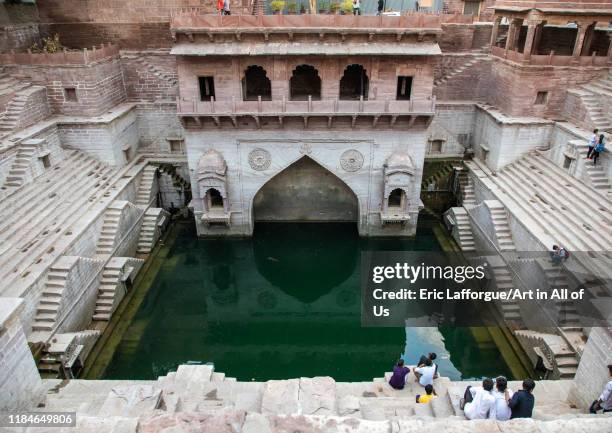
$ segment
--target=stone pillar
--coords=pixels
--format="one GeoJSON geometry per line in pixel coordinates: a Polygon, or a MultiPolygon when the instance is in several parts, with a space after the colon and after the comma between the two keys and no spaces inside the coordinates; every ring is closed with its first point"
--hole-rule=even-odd
{"type": "Polygon", "coordinates": [[[585,36],[587,28],[588,27],[581,23],[578,23],[578,31],[575,42],[573,52],[573,57],[574,57],[576,61],[577,59],[581,54],[585,36]]]}
{"type": "Polygon", "coordinates": [[[499,27],[501,23],[502,19],[502,17],[496,17],[494,21],[494,22],[491,35],[490,45],[492,48],[495,44],[499,31],[499,27]]]}
{"type": "Polygon", "coordinates": [[[588,56],[594,38],[595,30],[595,23],[592,23],[586,28],[586,32],[582,49],[581,55],[588,56]]]}
{"type": "Polygon", "coordinates": [[[515,26],[515,21],[513,18],[510,22],[506,38],[505,50],[506,56],[508,51],[512,49],[511,47],[514,40],[515,26]]]}
{"type": "Polygon", "coordinates": [[[514,22],[515,29],[513,33],[513,38],[511,48],[514,51],[516,51],[518,47],[518,41],[520,36],[521,28],[523,23],[523,19],[515,19],[514,22]]]}
{"type": "Polygon", "coordinates": [[[539,51],[539,47],[543,32],[543,29],[546,23],[547,22],[541,22],[536,28],[536,30],[533,44],[532,49],[532,54],[536,54],[537,55],[539,51]]]}
{"type": "Polygon", "coordinates": [[[532,52],[533,51],[536,32],[539,24],[538,22],[528,22],[528,29],[525,42],[523,53],[523,57],[526,61],[530,60],[532,52]]]}

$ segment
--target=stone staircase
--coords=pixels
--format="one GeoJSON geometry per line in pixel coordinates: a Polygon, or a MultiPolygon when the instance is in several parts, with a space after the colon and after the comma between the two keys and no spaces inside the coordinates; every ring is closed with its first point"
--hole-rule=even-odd
{"type": "Polygon", "coordinates": [[[143,69],[148,71],[155,76],[161,80],[164,81],[172,86],[177,86],[178,82],[177,75],[175,74],[165,72],[149,62],[144,57],[140,56],[136,56],[135,60],[140,64],[143,69]]]}
{"type": "Polygon", "coordinates": [[[51,331],[55,324],[58,314],[64,290],[66,287],[68,276],[71,268],[70,264],[66,265],[60,261],[49,269],[44,289],[41,295],[32,328],[33,331],[51,331]]]}
{"type": "Polygon", "coordinates": [[[458,243],[462,251],[475,251],[475,245],[469,217],[466,212],[464,208],[455,208],[454,216],[456,221],[456,229],[458,237],[458,243]]]}
{"type": "MultiPolygon", "coordinates": [[[[243,382],[216,372],[210,365],[180,365],[176,372],[171,372],[155,381],[134,381],[72,380],[60,384],[48,393],[44,407],[34,409],[38,411],[76,411],[79,418],[80,432],[111,431],[126,433],[144,432],[153,433],[164,431],[182,433],[193,431],[248,433],[310,432],[315,433],[437,432],[448,433],[475,431],[506,433],[524,433],[538,431],[577,431],[565,423],[577,421],[583,430],[592,433],[607,433],[612,426],[612,418],[590,415],[572,407],[567,401],[573,381],[537,381],[534,393],[536,404],[532,420],[514,420],[502,422],[491,420],[467,421],[458,405],[467,385],[478,386],[478,381],[453,382],[441,376],[433,383],[438,396],[427,404],[416,404],[415,395],[423,393],[423,388],[416,384],[411,372],[404,390],[395,390],[387,384],[389,372],[384,377],[362,382],[337,382],[330,377],[301,378],[260,382],[243,382]],[[124,420],[121,429],[114,429],[107,423],[114,419],[124,420]]],[[[509,381],[509,389],[520,390],[520,381],[509,381]]],[[[47,388],[52,388],[61,381],[50,381],[47,388]]]]}
{"type": "Polygon", "coordinates": [[[485,62],[490,62],[491,60],[488,54],[482,53],[476,53],[470,56],[472,57],[460,66],[454,68],[436,80],[435,79],[434,85],[437,86],[443,85],[447,82],[451,80],[455,77],[460,76],[464,72],[468,70],[476,67],[485,62]]]}
{"type": "Polygon", "coordinates": [[[580,90],[584,91],[579,95],[588,113],[594,128],[597,128],[601,131],[612,131],[612,123],[611,110],[608,102],[612,96],[612,71],[609,71],[607,75],[601,78],[580,86],[580,90]]]}
{"type": "Polygon", "coordinates": [[[135,204],[140,207],[148,207],[152,198],[152,193],[154,186],[156,175],[158,168],[152,165],[149,165],[144,168],[141,178],[136,197],[135,204]]]}
{"type": "Polygon", "coordinates": [[[115,243],[121,218],[121,209],[110,207],[105,212],[103,224],[100,236],[98,239],[96,246],[96,256],[102,257],[111,254],[115,243]]]}
{"type": "Polygon", "coordinates": [[[19,90],[7,105],[6,111],[0,120],[0,135],[5,135],[18,128],[20,118],[24,112],[28,99],[28,94],[23,90],[19,90]]]}
{"type": "Polygon", "coordinates": [[[491,219],[493,224],[498,245],[500,251],[515,251],[516,249],[512,238],[512,234],[508,222],[508,215],[503,205],[498,200],[487,200],[485,202],[490,211],[491,219]]]}
{"type": "Polygon", "coordinates": [[[25,178],[30,166],[33,157],[37,150],[37,146],[33,144],[29,144],[21,143],[18,152],[9,171],[4,186],[16,188],[20,186],[25,182],[25,178]]]}
{"type": "Polygon", "coordinates": [[[525,340],[528,342],[521,342],[522,347],[537,347],[546,358],[545,362],[549,364],[553,369],[553,374],[562,379],[571,379],[575,376],[578,366],[578,362],[576,359],[576,353],[561,336],[555,334],[551,334],[530,330],[518,330],[513,333],[520,340],[525,340]]]}
{"type": "MultiPolygon", "coordinates": [[[[567,276],[562,266],[554,266],[550,261],[540,259],[538,262],[544,273],[550,292],[554,290],[560,291],[570,289],[570,285],[567,276]]],[[[563,327],[568,327],[574,329],[580,327],[580,314],[576,309],[572,301],[570,300],[556,300],[555,303],[556,311],[558,319],[558,326],[563,327]]]]}
{"type": "Polygon", "coordinates": [[[169,219],[169,213],[161,208],[149,208],[145,213],[141,227],[138,242],[137,253],[142,254],[149,254],[153,248],[159,237],[158,223],[165,225],[163,219],[169,219]]]}
{"type": "Polygon", "coordinates": [[[475,191],[474,182],[467,170],[462,172],[459,176],[460,198],[460,202],[464,207],[467,206],[476,205],[475,191]]]}
{"type": "MultiPolygon", "coordinates": [[[[586,186],[580,181],[569,176],[560,168],[540,154],[534,151],[506,166],[495,175],[486,177],[492,191],[505,207],[515,215],[520,214],[521,223],[529,225],[531,231],[542,240],[543,245],[562,244],[571,251],[610,251],[612,247],[612,234],[607,230],[600,230],[601,227],[608,227],[612,221],[612,203],[592,189],[586,186]],[[558,181],[563,178],[563,183],[558,181]]],[[[481,170],[483,166],[469,161],[470,168],[481,170]]]]}
{"type": "MultiPolygon", "coordinates": [[[[498,291],[507,292],[515,288],[510,270],[506,264],[501,260],[496,260],[491,262],[490,271],[492,272],[496,287],[498,291]]],[[[506,323],[511,323],[514,325],[518,325],[522,324],[522,320],[520,308],[518,304],[515,300],[500,300],[496,305],[506,323]]]]}
{"type": "Polygon", "coordinates": [[[120,266],[109,263],[105,267],[102,273],[102,277],[98,291],[98,295],[93,316],[93,321],[108,321],[117,306],[119,297],[116,292],[120,289],[119,286],[120,279],[122,274],[120,266]]]}
{"type": "Polygon", "coordinates": [[[606,173],[602,164],[594,165],[592,161],[586,160],[586,158],[588,151],[588,145],[582,142],[574,141],[572,143],[576,149],[579,158],[583,162],[586,176],[590,183],[592,188],[599,190],[610,190],[611,186],[610,181],[606,175],[606,173]]]}
{"type": "Polygon", "coordinates": [[[0,292],[12,287],[11,283],[17,280],[21,282],[26,275],[22,275],[25,269],[37,264],[43,270],[45,265],[53,256],[58,247],[58,241],[68,241],[70,237],[62,235],[62,231],[81,218],[92,204],[103,198],[101,191],[108,187],[116,170],[78,151],[67,151],[65,159],[59,162],[50,170],[18,189],[19,194],[14,193],[2,199],[0,210],[0,292]]]}
{"type": "Polygon", "coordinates": [[[12,76],[2,67],[0,70],[0,111],[5,111],[5,107],[15,94],[17,92],[30,86],[30,83],[21,81],[12,76]]]}

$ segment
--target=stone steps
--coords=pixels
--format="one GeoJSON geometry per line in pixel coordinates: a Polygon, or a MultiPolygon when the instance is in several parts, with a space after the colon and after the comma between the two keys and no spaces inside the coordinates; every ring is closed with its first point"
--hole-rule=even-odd
{"type": "Polygon", "coordinates": [[[149,165],[144,168],[142,173],[140,183],[137,192],[136,197],[135,204],[140,207],[148,207],[151,200],[151,196],[156,176],[156,172],[158,168],[154,166],[149,165]]]}
{"type": "Polygon", "coordinates": [[[9,171],[4,186],[15,187],[15,188],[21,186],[25,181],[26,174],[29,170],[29,167],[33,156],[37,150],[37,146],[31,145],[21,144],[17,154],[9,171]]]}
{"type": "Polygon", "coordinates": [[[459,238],[459,245],[462,251],[475,251],[475,245],[470,223],[469,218],[466,213],[462,214],[455,213],[455,218],[457,225],[457,230],[459,238]]]}
{"type": "Polygon", "coordinates": [[[11,214],[4,218],[0,227],[0,239],[9,246],[0,255],[0,277],[4,279],[6,285],[20,276],[24,269],[40,262],[44,256],[49,261],[62,232],[77,221],[87,212],[103,190],[110,184],[114,169],[83,155],[77,157],[73,154],[71,159],[58,164],[49,173],[39,177],[33,182],[19,189],[23,193],[9,197],[11,214]],[[78,160],[76,166],[70,163],[78,160]]]}
{"type": "Polygon", "coordinates": [[[111,253],[116,241],[121,215],[121,210],[109,207],[105,212],[102,231],[98,240],[96,248],[96,256],[105,256],[111,253]]]}
{"type": "Polygon", "coordinates": [[[97,321],[109,321],[118,303],[118,297],[116,292],[120,281],[121,274],[121,270],[113,267],[114,266],[110,264],[105,267],[102,273],[102,278],[101,283],[98,289],[98,295],[92,320],[97,321]]]}
{"type": "Polygon", "coordinates": [[[542,226],[543,231],[549,233],[561,243],[571,249],[584,251],[596,249],[609,250],[612,244],[609,240],[610,235],[601,233],[595,234],[594,230],[590,229],[590,225],[600,223],[597,219],[592,219],[598,215],[604,218],[601,224],[608,225],[609,212],[601,204],[601,196],[596,203],[590,196],[590,190],[559,171],[558,167],[545,163],[543,157],[531,154],[505,167],[494,177],[489,178],[508,194],[516,198],[516,203],[528,213],[532,215],[537,224],[542,226]],[[562,187],[553,184],[561,178],[566,179],[567,184],[562,187]],[[559,201],[546,200],[553,196],[559,201]]]}
{"type": "Polygon", "coordinates": [[[51,331],[53,328],[58,315],[62,296],[68,276],[69,268],[63,268],[51,267],[47,275],[47,281],[45,289],[42,291],[37,310],[32,326],[32,331],[51,331]],[[53,284],[49,286],[50,280],[54,280],[53,284]]]}
{"type": "Polygon", "coordinates": [[[508,222],[508,216],[506,211],[502,204],[498,201],[488,201],[484,201],[489,209],[497,240],[500,251],[515,251],[516,249],[512,238],[512,234],[508,222]]]}

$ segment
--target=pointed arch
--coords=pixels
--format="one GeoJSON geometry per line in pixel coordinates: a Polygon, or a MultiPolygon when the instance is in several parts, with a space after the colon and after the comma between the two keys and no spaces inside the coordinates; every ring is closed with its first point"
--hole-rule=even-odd
{"type": "Polygon", "coordinates": [[[295,68],[290,79],[290,100],[307,100],[309,95],[310,95],[313,100],[321,100],[321,79],[316,68],[310,65],[304,65],[300,65],[295,68]]]}
{"type": "Polygon", "coordinates": [[[250,65],[245,71],[242,80],[242,86],[243,100],[248,101],[257,100],[260,95],[262,100],[268,101],[272,99],[271,90],[271,81],[267,76],[267,72],[263,67],[256,65],[250,65]]]}
{"type": "Polygon", "coordinates": [[[351,64],[345,68],[344,73],[340,81],[340,92],[339,99],[344,100],[358,100],[362,95],[364,100],[368,100],[369,82],[366,70],[362,65],[356,64],[351,64]]]}
{"type": "Polygon", "coordinates": [[[351,188],[340,178],[318,162],[308,156],[303,156],[282,170],[266,181],[253,197],[251,204],[251,214],[252,222],[261,221],[316,221],[359,222],[359,201],[357,196],[351,188]]]}

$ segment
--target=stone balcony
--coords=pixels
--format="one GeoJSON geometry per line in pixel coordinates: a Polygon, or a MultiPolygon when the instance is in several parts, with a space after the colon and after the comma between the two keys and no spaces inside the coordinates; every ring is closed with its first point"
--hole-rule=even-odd
{"type": "Polygon", "coordinates": [[[521,63],[538,66],[590,66],[603,67],[612,65],[612,50],[610,55],[606,56],[598,56],[594,55],[588,56],[581,56],[559,55],[555,54],[553,50],[550,54],[538,55],[533,54],[529,55],[513,50],[505,50],[505,48],[494,46],[491,49],[491,54],[496,57],[502,58],[517,63],[521,63]]]}
{"type": "Polygon", "coordinates": [[[427,127],[435,114],[435,96],[430,100],[409,101],[387,100],[341,100],[337,99],[316,100],[310,99],[306,100],[238,101],[209,101],[179,100],[177,104],[178,114],[185,128],[232,127],[236,128],[248,124],[259,129],[266,125],[278,128],[284,127],[286,121],[294,121],[298,119],[306,129],[311,119],[316,119],[317,123],[325,126],[330,129],[338,119],[341,123],[352,128],[365,123],[370,127],[407,128],[418,127],[427,127]]]}
{"type": "Polygon", "coordinates": [[[70,51],[66,50],[54,53],[33,53],[29,51],[24,53],[17,53],[13,52],[0,54],[0,64],[5,65],[46,65],[50,66],[57,65],[89,65],[119,55],[119,47],[110,43],[97,47],[95,46],[90,49],[74,50],[70,51]]]}
{"type": "Polygon", "coordinates": [[[237,40],[254,35],[267,41],[276,35],[281,35],[285,39],[293,40],[294,36],[305,35],[317,35],[321,39],[327,36],[338,36],[344,41],[345,37],[360,35],[370,42],[382,37],[390,37],[399,41],[406,35],[415,35],[420,39],[427,35],[437,35],[442,33],[441,27],[442,23],[457,23],[472,24],[472,16],[417,13],[394,17],[386,16],[322,15],[238,15],[234,16],[204,15],[196,13],[182,13],[173,17],[171,23],[171,33],[175,42],[187,41],[193,42],[201,38],[213,43],[216,39],[229,35],[237,40]]]}

